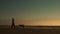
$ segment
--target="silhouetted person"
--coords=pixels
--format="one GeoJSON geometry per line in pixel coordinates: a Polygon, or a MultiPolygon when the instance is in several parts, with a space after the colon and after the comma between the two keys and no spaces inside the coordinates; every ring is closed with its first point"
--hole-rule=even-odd
{"type": "Polygon", "coordinates": [[[14,29],[15,28],[14,19],[13,17],[12,19],[12,23],[11,28],[14,29]]]}

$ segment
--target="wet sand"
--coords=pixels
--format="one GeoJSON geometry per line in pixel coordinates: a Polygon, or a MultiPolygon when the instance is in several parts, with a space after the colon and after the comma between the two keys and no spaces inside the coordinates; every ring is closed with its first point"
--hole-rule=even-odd
{"type": "Polygon", "coordinates": [[[25,29],[13,29],[15,30],[9,29],[0,29],[0,34],[60,34],[60,29],[29,29],[23,28],[25,29]]]}

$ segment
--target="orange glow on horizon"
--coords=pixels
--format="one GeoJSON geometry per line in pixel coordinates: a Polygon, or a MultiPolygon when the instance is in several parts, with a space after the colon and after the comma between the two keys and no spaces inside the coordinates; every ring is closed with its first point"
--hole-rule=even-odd
{"type": "Polygon", "coordinates": [[[29,25],[36,26],[60,26],[60,20],[16,20],[16,23],[19,24],[29,25]]]}

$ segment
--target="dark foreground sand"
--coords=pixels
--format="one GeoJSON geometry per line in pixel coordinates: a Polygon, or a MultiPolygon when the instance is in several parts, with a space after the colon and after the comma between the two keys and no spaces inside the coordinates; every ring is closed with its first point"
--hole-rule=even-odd
{"type": "Polygon", "coordinates": [[[8,29],[0,29],[0,34],[60,34],[60,29],[14,29],[16,30],[8,29]]]}

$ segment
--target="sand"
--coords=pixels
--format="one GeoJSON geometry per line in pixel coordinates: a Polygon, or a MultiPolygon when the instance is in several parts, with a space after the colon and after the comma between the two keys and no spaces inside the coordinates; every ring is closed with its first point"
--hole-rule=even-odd
{"type": "Polygon", "coordinates": [[[1,27],[0,32],[0,34],[60,34],[60,29],[26,29],[28,28],[20,29],[13,29],[15,30],[11,29],[2,29],[1,27]]]}

